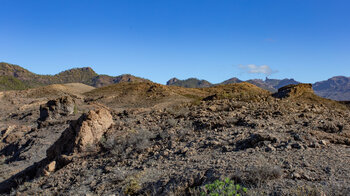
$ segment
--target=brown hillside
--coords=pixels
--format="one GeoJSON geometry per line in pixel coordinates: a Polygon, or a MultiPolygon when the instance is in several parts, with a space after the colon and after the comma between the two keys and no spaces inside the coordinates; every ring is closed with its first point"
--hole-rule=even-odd
{"type": "Polygon", "coordinates": [[[0,62],[0,76],[12,76],[22,80],[28,80],[35,75],[35,74],[17,65],[10,64],[2,62],[0,62]]]}
{"type": "Polygon", "coordinates": [[[248,100],[260,100],[261,98],[265,98],[269,96],[270,92],[254,85],[246,82],[242,82],[242,83],[229,84],[225,85],[221,85],[203,89],[205,91],[209,93],[210,95],[209,97],[205,98],[205,100],[218,99],[227,99],[248,100]]]}
{"type": "Polygon", "coordinates": [[[165,103],[174,104],[181,102],[187,102],[199,97],[204,97],[208,93],[198,89],[193,89],[171,86],[167,86],[159,84],[148,82],[133,82],[131,83],[120,83],[96,89],[92,91],[88,92],[84,94],[91,100],[97,100],[111,107],[117,108],[124,107],[148,107],[159,106],[165,103]]]}
{"type": "Polygon", "coordinates": [[[97,87],[102,87],[107,86],[113,84],[125,82],[152,82],[148,80],[143,78],[138,77],[128,74],[124,74],[119,76],[114,77],[106,75],[99,75],[93,79],[91,85],[97,87]]]}

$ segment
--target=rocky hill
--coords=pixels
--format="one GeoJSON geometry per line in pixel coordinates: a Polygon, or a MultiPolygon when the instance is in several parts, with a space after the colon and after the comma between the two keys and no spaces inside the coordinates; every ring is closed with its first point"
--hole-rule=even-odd
{"type": "Polygon", "coordinates": [[[54,84],[77,83],[81,83],[89,85],[96,87],[100,87],[122,82],[145,82],[149,81],[149,80],[133,76],[129,74],[126,74],[114,77],[105,75],[98,75],[91,67],[76,68],[64,71],[54,75],[41,75],[35,74],[17,65],[10,64],[6,63],[0,63],[0,90],[18,90],[47,85],[54,84]]]}
{"type": "Polygon", "coordinates": [[[205,80],[200,80],[196,78],[191,78],[184,80],[180,80],[176,78],[171,78],[167,83],[167,85],[176,86],[178,86],[188,88],[200,88],[209,87],[213,85],[209,82],[205,80]]]}
{"type": "Polygon", "coordinates": [[[42,82],[51,84],[55,84],[72,83],[82,83],[90,85],[92,84],[91,82],[93,78],[97,77],[98,75],[92,68],[88,67],[85,67],[81,68],[76,68],[67,70],[59,73],[53,76],[52,77],[48,76],[45,77],[47,81],[47,82],[44,79],[42,82]]]}
{"type": "Polygon", "coordinates": [[[106,75],[99,75],[96,77],[92,79],[92,86],[96,87],[100,87],[107,86],[111,84],[115,84],[125,82],[150,82],[149,80],[142,78],[133,76],[133,75],[128,74],[124,74],[119,76],[113,77],[106,75]]]}
{"type": "Polygon", "coordinates": [[[179,82],[179,79],[174,77],[175,78],[171,78],[171,79],[167,81],[166,85],[172,85],[176,83],[178,80],[179,82]]]}
{"type": "Polygon", "coordinates": [[[226,80],[220,84],[230,84],[239,83],[243,82],[243,81],[235,77],[233,78],[229,78],[231,79],[226,80]]]}
{"type": "Polygon", "coordinates": [[[12,76],[20,80],[28,80],[32,79],[35,75],[35,74],[17,65],[10,64],[2,62],[0,64],[0,76],[12,76]]]}
{"type": "Polygon", "coordinates": [[[0,92],[0,184],[0,195],[183,195],[206,195],[210,192],[205,186],[227,178],[248,189],[240,195],[347,195],[350,191],[350,119],[350,110],[348,105],[319,97],[315,94],[310,84],[289,85],[273,93],[246,82],[202,88],[188,88],[162,85],[149,82],[117,83],[96,89],[83,84],[59,84],[18,91],[0,92]]]}

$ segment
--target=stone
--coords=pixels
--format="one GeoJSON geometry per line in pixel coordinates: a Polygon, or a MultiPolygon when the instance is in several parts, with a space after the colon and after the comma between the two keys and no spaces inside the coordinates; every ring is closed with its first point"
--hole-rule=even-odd
{"type": "Polygon", "coordinates": [[[269,143],[265,149],[266,152],[276,151],[276,149],[270,144],[269,143]]]}
{"type": "Polygon", "coordinates": [[[46,104],[40,106],[40,116],[39,120],[43,121],[48,120],[52,120],[58,118],[62,116],[66,116],[70,115],[74,113],[75,104],[74,100],[70,97],[69,96],[65,96],[57,99],[48,101],[46,104]]]}
{"type": "Polygon", "coordinates": [[[302,141],[302,139],[300,135],[298,134],[296,134],[293,136],[295,141],[302,141]]]}
{"type": "Polygon", "coordinates": [[[76,121],[71,122],[70,127],[65,130],[62,134],[60,138],[47,150],[47,157],[51,160],[55,159],[61,155],[68,155],[72,153],[75,153],[91,151],[91,146],[97,146],[99,143],[103,135],[113,123],[113,119],[112,116],[108,110],[101,108],[102,109],[92,110],[84,114],[76,121]]]}
{"type": "Polygon", "coordinates": [[[217,112],[217,107],[214,105],[208,107],[209,111],[215,112],[216,110],[217,112]]]}
{"type": "Polygon", "coordinates": [[[295,179],[301,179],[301,175],[299,173],[295,172],[292,174],[292,178],[295,179]]]}
{"type": "Polygon", "coordinates": [[[54,172],[56,168],[56,161],[53,161],[47,165],[46,170],[49,172],[54,172]]]}
{"type": "Polygon", "coordinates": [[[77,136],[75,142],[75,144],[79,151],[85,151],[88,146],[89,145],[93,145],[98,143],[105,132],[112,124],[113,123],[113,119],[110,113],[105,109],[101,109],[95,111],[93,110],[88,113],[86,117],[77,128],[76,133],[77,131],[77,136]]]}
{"type": "Polygon", "coordinates": [[[312,88],[312,84],[293,84],[289,85],[279,88],[277,93],[273,94],[274,97],[279,98],[297,97],[298,97],[306,93],[314,94],[314,92],[312,88]]]}
{"type": "Polygon", "coordinates": [[[319,144],[324,145],[328,145],[329,143],[329,141],[325,140],[321,140],[320,139],[319,144]]]}
{"type": "Polygon", "coordinates": [[[320,144],[316,142],[312,142],[309,146],[311,148],[319,148],[320,146],[320,144]]]}
{"type": "Polygon", "coordinates": [[[297,149],[302,149],[303,147],[298,143],[294,143],[290,145],[292,146],[290,147],[297,149]]]}

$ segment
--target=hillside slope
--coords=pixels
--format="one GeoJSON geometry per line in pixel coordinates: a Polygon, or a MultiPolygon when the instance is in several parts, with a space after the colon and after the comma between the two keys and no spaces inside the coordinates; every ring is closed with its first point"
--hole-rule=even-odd
{"type": "Polygon", "coordinates": [[[59,73],[54,75],[43,75],[35,74],[17,65],[10,64],[6,63],[0,63],[0,77],[2,77],[0,80],[0,90],[15,90],[24,89],[54,84],[77,83],[81,83],[92,86],[96,87],[100,87],[123,82],[149,82],[149,80],[126,74],[114,77],[105,75],[98,75],[93,69],[89,67],[77,68],[70,69],[59,73]]]}
{"type": "Polygon", "coordinates": [[[20,80],[12,76],[0,76],[0,91],[11,90],[21,90],[29,88],[31,86],[29,86],[20,80]]]}
{"type": "Polygon", "coordinates": [[[241,83],[215,86],[207,88],[187,88],[162,85],[149,82],[120,83],[92,90],[88,86],[81,84],[58,84],[21,91],[0,92],[0,144],[0,194],[7,195],[188,195],[198,195],[200,191],[205,191],[205,185],[212,183],[216,180],[228,178],[247,188],[248,195],[347,195],[350,190],[350,156],[350,111],[348,107],[338,102],[322,98],[314,94],[310,84],[290,85],[273,94],[250,83],[241,83]]]}

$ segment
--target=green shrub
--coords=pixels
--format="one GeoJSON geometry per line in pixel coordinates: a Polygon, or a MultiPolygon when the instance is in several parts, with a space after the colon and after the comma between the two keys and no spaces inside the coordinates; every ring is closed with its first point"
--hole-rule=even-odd
{"type": "Polygon", "coordinates": [[[201,193],[202,196],[239,196],[246,195],[247,191],[247,188],[243,187],[238,184],[234,184],[234,182],[228,178],[224,178],[226,179],[222,181],[220,180],[215,180],[213,183],[205,185],[203,188],[204,189],[201,193]]]}
{"type": "Polygon", "coordinates": [[[78,109],[77,105],[74,105],[74,112],[72,113],[77,114],[78,113],[78,109]]]}
{"type": "Polygon", "coordinates": [[[123,191],[125,195],[135,195],[141,188],[140,184],[139,183],[138,179],[133,178],[129,179],[127,184],[123,189],[125,190],[123,191]]]}

